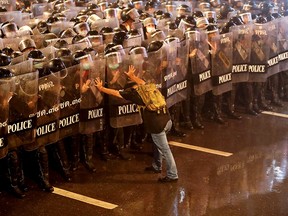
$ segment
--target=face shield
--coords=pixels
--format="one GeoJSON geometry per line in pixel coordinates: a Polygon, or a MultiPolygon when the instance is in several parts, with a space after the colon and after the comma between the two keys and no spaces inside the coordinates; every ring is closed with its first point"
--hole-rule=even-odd
{"type": "Polygon", "coordinates": [[[239,15],[243,21],[245,25],[246,24],[252,22],[252,16],[250,12],[245,12],[247,13],[243,13],[239,15]]]}
{"type": "Polygon", "coordinates": [[[136,1],[134,2],[133,3],[133,4],[136,10],[142,10],[143,8],[143,1],[136,1]]]}
{"type": "Polygon", "coordinates": [[[105,9],[104,12],[104,17],[107,19],[113,18],[117,18],[117,10],[114,8],[107,8],[109,9],[105,9]]]}
{"type": "Polygon", "coordinates": [[[4,36],[8,38],[12,38],[17,37],[18,33],[17,35],[18,28],[16,24],[14,23],[6,23],[8,24],[4,24],[1,29],[2,29],[4,36]]]}
{"type": "Polygon", "coordinates": [[[75,32],[79,34],[80,35],[85,37],[90,30],[90,29],[89,25],[85,22],[81,22],[83,23],[79,23],[74,26],[74,28],[75,32]]]}
{"type": "Polygon", "coordinates": [[[214,11],[204,11],[203,13],[204,17],[208,18],[206,19],[210,18],[213,18],[215,21],[217,19],[216,12],[214,11]]]}
{"type": "Polygon", "coordinates": [[[166,36],[164,32],[160,30],[156,30],[155,32],[151,34],[151,36],[152,40],[161,41],[165,40],[166,36]]]}
{"type": "Polygon", "coordinates": [[[75,60],[80,62],[80,68],[83,70],[91,70],[89,69],[93,68],[93,63],[92,58],[90,54],[89,54],[82,56],[78,58],[75,58],[75,60]]]}
{"type": "Polygon", "coordinates": [[[196,27],[201,29],[205,29],[209,24],[209,22],[207,18],[205,17],[201,17],[197,19],[196,22],[196,27]]]}
{"type": "Polygon", "coordinates": [[[92,46],[92,47],[96,47],[102,45],[103,45],[103,39],[102,35],[92,35],[88,36],[88,38],[92,46]]]}
{"type": "Polygon", "coordinates": [[[119,69],[120,65],[120,64],[122,61],[122,57],[120,53],[118,52],[114,52],[110,53],[106,55],[105,56],[105,57],[107,61],[107,65],[110,70],[114,71],[119,69]]]}
{"type": "Polygon", "coordinates": [[[127,14],[131,19],[135,21],[138,20],[139,16],[140,16],[138,12],[135,8],[132,9],[127,12],[127,14]]]}

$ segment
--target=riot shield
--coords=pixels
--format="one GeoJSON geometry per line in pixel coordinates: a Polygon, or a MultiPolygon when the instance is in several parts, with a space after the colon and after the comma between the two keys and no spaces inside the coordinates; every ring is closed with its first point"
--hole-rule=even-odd
{"type": "Polygon", "coordinates": [[[3,46],[1,46],[1,50],[2,49],[5,47],[10,47],[14,50],[19,50],[18,47],[19,44],[23,39],[30,38],[30,36],[22,36],[24,37],[10,38],[3,38],[2,41],[3,46]]]}
{"type": "MultiPolygon", "coordinates": [[[[109,96],[108,100],[109,102],[109,111],[110,123],[111,127],[116,128],[124,127],[134,125],[141,124],[142,121],[137,105],[123,99],[112,96],[109,96]]],[[[128,66],[130,65],[129,58],[121,55],[119,52],[117,52],[106,55],[106,78],[109,88],[115,89],[117,90],[124,89],[127,83],[127,75],[123,72],[128,71],[128,66]]]]}
{"type": "Polygon", "coordinates": [[[266,24],[256,25],[254,25],[252,36],[251,49],[250,63],[248,67],[249,73],[249,82],[265,82],[267,78],[267,63],[269,51],[269,46],[267,43],[268,37],[267,26],[267,22],[266,24]]]}
{"type": "Polygon", "coordinates": [[[38,94],[38,72],[33,72],[29,73],[22,74],[15,76],[15,90],[13,96],[9,102],[9,115],[8,134],[8,138],[9,148],[14,148],[23,145],[31,143],[35,141],[36,133],[36,118],[38,94]]]}
{"type": "Polygon", "coordinates": [[[10,1],[6,0],[8,1],[1,1],[1,2],[0,6],[2,7],[6,7],[4,8],[8,11],[15,11],[16,9],[16,0],[8,0],[10,1]]]}
{"type": "Polygon", "coordinates": [[[284,18],[279,19],[278,38],[279,63],[279,69],[282,73],[282,71],[287,71],[288,69],[288,30],[287,25],[288,27],[288,21],[287,17],[282,17],[284,18]]]}
{"type": "Polygon", "coordinates": [[[60,140],[66,137],[78,134],[79,130],[79,115],[81,98],[80,97],[80,75],[79,65],[75,65],[66,69],[64,75],[60,77],[60,83],[61,87],[60,94],[60,102],[59,109],[60,107],[59,128],[59,140],[60,140]],[[71,119],[70,123],[66,123],[70,120],[71,119]],[[75,120],[72,122],[73,118],[75,120]]]}
{"type": "Polygon", "coordinates": [[[100,31],[103,27],[108,27],[115,28],[119,27],[119,22],[117,18],[112,18],[108,19],[98,19],[94,21],[91,25],[91,29],[94,29],[98,31],[99,33],[100,31]]]}
{"type": "Polygon", "coordinates": [[[59,107],[60,85],[60,72],[56,72],[58,73],[53,73],[49,75],[39,78],[38,89],[37,117],[37,125],[36,142],[37,146],[41,146],[46,145],[57,142],[59,139],[59,130],[58,123],[60,111],[59,107]]]}
{"type": "Polygon", "coordinates": [[[155,83],[158,89],[161,89],[161,92],[164,86],[163,82],[163,78],[166,74],[167,68],[168,67],[167,52],[167,51],[164,45],[159,51],[153,52],[148,53],[148,55],[147,59],[144,63],[143,68],[144,70],[142,78],[147,82],[150,83],[155,83]]]}
{"type": "Polygon", "coordinates": [[[187,32],[186,34],[189,41],[189,64],[188,68],[190,68],[189,74],[190,73],[192,73],[192,81],[188,81],[192,83],[192,90],[194,93],[194,95],[201,95],[211,90],[212,90],[211,73],[211,66],[209,50],[209,46],[207,42],[207,35],[205,32],[201,31],[195,31],[193,32],[187,32]]]}
{"type": "Polygon", "coordinates": [[[89,35],[88,38],[90,42],[93,49],[96,50],[97,50],[98,53],[103,53],[104,51],[103,36],[101,35],[89,35]]]}
{"type": "Polygon", "coordinates": [[[241,25],[239,26],[231,27],[230,29],[233,34],[233,56],[232,77],[232,82],[235,83],[243,82],[247,82],[249,78],[248,67],[250,61],[251,47],[251,39],[253,27],[252,25],[241,25]]]}
{"type": "Polygon", "coordinates": [[[226,33],[228,34],[224,34],[213,37],[212,40],[214,40],[216,47],[212,48],[211,60],[212,66],[212,79],[213,89],[212,91],[214,95],[220,95],[228,91],[232,91],[232,51],[233,53],[232,46],[232,33],[226,33]]]}
{"type": "Polygon", "coordinates": [[[8,151],[8,142],[7,138],[8,130],[9,110],[9,102],[13,94],[14,88],[14,79],[10,78],[8,79],[0,79],[0,113],[1,111],[0,120],[0,159],[4,158],[7,155],[8,151]]]}
{"type": "Polygon", "coordinates": [[[186,73],[187,75],[188,54],[188,50],[189,46],[186,40],[181,41],[175,40],[166,45],[168,65],[166,74],[163,81],[164,85],[163,92],[166,99],[167,106],[168,108],[181,101],[187,99],[187,80],[186,73]]]}
{"type": "Polygon", "coordinates": [[[141,46],[142,41],[142,37],[139,33],[139,35],[129,37],[129,38],[124,40],[123,45],[124,48],[130,48],[136,46],[141,46]]]}
{"type": "Polygon", "coordinates": [[[278,49],[278,28],[279,22],[278,18],[267,23],[268,33],[268,39],[266,43],[269,47],[269,51],[267,63],[267,78],[280,72],[279,64],[278,49]]]}
{"type": "Polygon", "coordinates": [[[48,10],[48,6],[47,3],[41,3],[35,4],[36,3],[32,4],[31,8],[32,14],[33,12],[33,17],[35,17],[43,15],[44,11],[47,11],[48,10]]]}
{"type": "Polygon", "coordinates": [[[101,80],[105,80],[105,59],[97,59],[93,61],[90,56],[85,59],[80,60],[80,90],[81,94],[80,113],[80,134],[91,134],[97,131],[103,130],[104,126],[104,119],[105,121],[104,114],[105,114],[104,107],[104,99],[103,95],[96,87],[94,81],[99,76],[101,80]],[[89,62],[89,69],[83,65],[89,62]],[[85,60],[85,62],[82,61],[85,60]]]}
{"type": "Polygon", "coordinates": [[[5,67],[11,70],[17,75],[26,74],[24,73],[29,73],[34,70],[33,64],[33,60],[31,59],[29,60],[28,60],[18,63],[14,65],[9,65],[11,66],[5,67]]]}

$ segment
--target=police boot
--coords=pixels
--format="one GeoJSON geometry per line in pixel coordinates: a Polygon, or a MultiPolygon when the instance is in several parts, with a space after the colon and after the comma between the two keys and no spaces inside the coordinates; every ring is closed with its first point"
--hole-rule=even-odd
{"type": "Polygon", "coordinates": [[[262,83],[261,88],[259,94],[259,98],[258,105],[259,103],[259,108],[266,111],[271,111],[274,109],[266,103],[265,92],[265,83],[262,83]]]}
{"type": "Polygon", "coordinates": [[[253,92],[252,83],[243,83],[243,87],[245,100],[244,99],[246,106],[246,112],[247,114],[256,116],[258,115],[253,109],[253,92]]]}
{"type": "Polygon", "coordinates": [[[214,96],[213,99],[214,116],[213,120],[218,123],[220,124],[224,124],[225,122],[222,117],[221,115],[222,113],[221,108],[221,104],[222,100],[221,98],[222,96],[220,95],[218,96],[214,96]]]}
{"type": "Polygon", "coordinates": [[[271,88],[272,93],[271,104],[277,107],[283,107],[283,105],[280,100],[279,97],[278,89],[279,85],[279,77],[277,73],[276,75],[275,75],[270,78],[271,88]]]}
{"type": "Polygon", "coordinates": [[[10,183],[9,188],[13,195],[18,198],[24,198],[25,196],[25,195],[20,189],[18,185],[18,179],[19,167],[19,163],[16,151],[11,151],[13,152],[9,152],[7,158],[9,175],[9,179],[10,183]]]}
{"type": "Polygon", "coordinates": [[[71,181],[71,174],[69,170],[70,167],[68,159],[66,150],[65,149],[65,144],[63,140],[60,140],[57,144],[56,142],[57,147],[56,152],[56,156],[58,160],[62,171],[64,176],[64,179],[67,181],[71,181]]]}
{"type": "Polygon", "coordinates": [[[179,113],[178,104],[176,104],[174,105],[173,106],[169,108],[171,115],[172,125],[171,130],[169,132],[170,135],[180,137],[184,137],[187,135],[178,129],[179,125],[179,113]]]}
{"type": "Polygon", "coordinates": [[[72,141],[71,148],[72,154],[72,158],[71,169],[72,171],[76,171],[78,168],[79,163],[80,159],[80,148],[79,144],[80,140],[79,139],[79,135],[76,135],[71,137],[72,141]]]}
{"type": "Polygon", "coordinates": [[[204,125],[201,122],[200,100],[200,96],[195,96],[194,98],[193,96],[192,107],[192,116],[193,126],[198,129],[204,129],[204,125]]]}
{"type": "Polygon", "coordinates": [[[253,110],[258,114],[259,114],[263,111],[259,108],[258,104],[259,100],[258,102],[259,95],[260,97],[261,88],[263,88],[263,83],[253,83],[253,101],[252,99],[253,106],[253,110]]]}
{"type": "Polygon", "coordinates": [[[235,97],[235,90],[231,90],[229,93],[229,95],[227,97],[227,103],[228,107],[227,111],[227,115],[229,118],[238,120],[242,119],[242,117],[236,114],[235,111],[235,103],[234,105],[235,97]]]}
{"type": "Polygon", "coordinates": [[[182,101],[181,106],[182,104],[182,111],[183,121],[180,122],[180,126],[184,128],[189,130],[193,130],[193,126],[190,118],[190,109],[191,101],[189,96],[186,100],[182,101]]]}
{"type": "Polygon", "coordinates": [[[41,187],[43,191],[49,192],[53,192],[54,190],[49,181],[49,169],[48,158],[48,154],[46,150],[45,146],[41,146],[36,151],[37,162],[40,173],[39,177],[40,183],[40,187],[41,187]]]}
{"type": "Polygon", "coordinates": [[[87,169],[92,172],[96,172],[96,170],[95,166],[92,161],[93,155],[94,139],[93,134],[87,134],[89,135],[84,135],[83,144],[82,143],[84,155],[84,164],[87,169]]]}

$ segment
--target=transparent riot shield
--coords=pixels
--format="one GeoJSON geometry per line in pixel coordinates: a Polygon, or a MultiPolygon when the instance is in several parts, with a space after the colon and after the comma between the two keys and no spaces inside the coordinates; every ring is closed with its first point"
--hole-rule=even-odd
{"type": "Polygon", "coordinates": [[[4,6],[6,10],[9,11],[15,11],[16,9],[16,0],[9,0],[9,1],[7,0],[5,1],[1,1],[1,5],[3,8],[4,6]]]}
{"type": "Polygon", "coordinates": [[[267,23],[268,33],[268,38],[267,42],[266,42],[269,47],[269,51],[267,63],[267,78],[280,72],[279,64],[278,47],[278,30],[279,22],[278,18],[267,23]]]}
{"type": "Polygon", "coordinates": [[[69,28],[73,28],[74,23],[72,22],[63,21],[59,21],[54,23],[53,23],[49,25],[48,24],[48,28],[49,32],[53,33],[57,35],[59,35],[60,32],[69,28]]]}
{"type": "Polygon", "coordinates": [[[96,88],[94,80],[99,76],[101,80],[105,80],[105,59],[97,59],[93,61],[90,56],[85,59],[80,60],[80,90],[81,94],[80,113],[80,134],[91,134],[97,131],[103,130],[104,126],[105,115],[104,104],[104,99],[103,94],[96,88]],[[89,69],[84,65],[88,63],[89,65],[89,69]]]}
{"type": "Polygon", "coordinates": [[[187,79],[186,74],[187,76],[188,53],[188,44],[186,44],[186,40],[180,42],[179,40],[175,40],[166,45],[167,53],[168,66],[164,77],[163,84],[164,82],[163,92],[166,99],[167,106],[168,108],[181,101],[187,99],[187,79]]]}
{"type": "Polygon", "coordinates": [[[58,123],[60,112],[59,105],[60,99],[59,101],[60,91],[60,72],[56,72],[58,73],[53,73],[47,76],[39,78],[38,89],[37,117],[37,127],[36,140],[37,146],[41,146],[46,145],[57,142],[59,139],[59,130],[58,123]]]}
{"type": "Polygon", "coordinates": [[[124,40],[123,45],[124,48],[130,48],[136,46],[141,46],[142,40],[142,36],[140,35],[135,36],[129,37],[129,38],[124,40]]]}
{"type": "Polygon", "coordinates": [[[7,155],[8,151],[8,142],[7,138],[8,132],[9,109],[9,102],[12,97],[14,90],[14,81],[13,77],[8,79],[0,79],[0,113],[1,111],[0,120],[0,159],[4,158],[7,155]]]}
{"type": "Polygon", "coordinates": [[[28,60],[6,67],[7,68],[13,71],[15,74],[19,75],[27,73],[29,73],[34,70],[33,65],[33,60],[31,59],[29,60],[28,60]]]}
{"type": "Polygon", "coordinates": [[[2,45],[4,45],[0,48],[3,49],[5,47],[10,47],[14,50],[19,50],[18,47],[19,44],[23,39],[30,38],[30,36],[22,36],[24,37],[10,38],[3,38],[2,41],[2,45]]]}
{"type": "MultiPolygon", "coordinates": [[[[141,124],[142,120],[137,105],[123,99],[112,96],[109,96],[108,100],[109,106],[109,115],[110,123],[111,127],[116,128],[124,127],[134,125],[141,124]]],[[[109,88],[115,89],[117,90],[124,89],[127,84],[127,77],[124,71],[127,71],[130,64],[129,57],[121,56],[120,52],[115,52],[117,53],[112,53],[106,57],[106,78],[109,88]]]]}
{"type": "Polygon", "coordinates": [[[256,25],[254,25],[252,36],[251,49],[250,63],[248,67],[249,73],[249,82],[265,82],[267,78],[267,63],[269,52],[269,46],[267,43],[268,37],[268,33],[267,22],[266,24],[256,25]]]}
{"type": "Polygon", "coordinates": [[[39,3],[37,4],[32,4],[31,8],[32,14],[33,12],[33,17],[35,17],[43,15],[44,11],[47,11],[48,9],[48,4],[46,3],[39,3]]]}
{"type": "Polygon", "coordinates": [[[251,42],[253,26],[251,25],[241,25],[239,26],[231,27],[230,29],[233,34],[233,56],[232,77],[232,82],[235,83],[243,82],[247,82],[249,78],[248,67],[250,61],[251,47],[251,42]]]}
{"type": "Polygon", "coordinates": [[[279,55],[278,53],[279,61],[279,69],[281,72],[286,71],[288,70],[288,30],[287,25],[288,27],[288,21],[287,17],[282,17],[284,18],[279,19],[278,38],[278,49],[279,55]]]}
{"type": "Polygon", "coordinates": [[[144,70],[142,78],[147,82],[150,83],[155,83],[158,89],[161,89],[161,92],[164,86],[163,82],[163,78],[166,74],[167,69],[168,65],[167,56],[167,51],[165,47],[163,46],[159,51],[153,52],[148,53],[148,55],[147,59],[144,63],[143,68],[144,70]]]}
{"type": "Polygon", "coordinates": [[[194,93],[194,95],[201,95],[211,90],[212,90],[211,73],[211,64],[210,59],[209,46],[207,42],[207,35],[205,32],[201,31],[196,31],[187,33],[186,32],[187,38],[189,41],[189,63],[188,68],[190,69],[188,73],[192,73],[192,80],[188,81],[192,83],[192,90],[194,93]]]}
{"type": "Polygon", "coordinates": [[[94,29],[100,32],[100,30],[104,27],[108,27],[115,28],[119,27],[119,22],[117,18],[112,18],[108,19],[98,19],[94,21],[91,25],[91,29],[94,29]]]}
{"type": "Polygon", "coordinates": [[[213,89],[212,91],[214,95],[220,95],[228,91],[232,91],[232,51],[233,53],[232,46],[232,33],[226,33],[228,34],[224,34],[216,36],[212,38],[212,41],[216,42],[211,44],[216,45],[212,49],[211,61],[212,65],[212,79],[213,89]]]}
{"type": "Polygon", "coordinates": [[[66,137],[78,134],[79,130],[79,123],[80,119],[79,117],[81,97],[80,96],[80,70],[79,65],[75,65],[66,69],[64,73],[60,78],[60,102],[59,109],[60,107],[59,128],[59,140],[60,140],[66,137]],[[72,119],[76,119],[76,121],[72,122],[72,119]],[[66,123],[70,120],[71,119],[70,123],[66,123]]]}
{"type": "Polygon", "coordinates": [[[103,36],[101,35],[92,35],[90,36],[89,34],[88,38],[91,44],[92,48],[98,52],[99,53],[103,53],[104,51],[103,36]]]}
{"type": "Polygon", "coordinates": [[[13,95],[9,102],[9,113],[8,136],[9,148],[13,148],[34,142],[36,137],[36,130],[37,126],[36,121],[37,103],[38,97],[38,72],[29,72],[31,73],[20,74],[16,74],[15,78],[15,90],[13,95]]]}

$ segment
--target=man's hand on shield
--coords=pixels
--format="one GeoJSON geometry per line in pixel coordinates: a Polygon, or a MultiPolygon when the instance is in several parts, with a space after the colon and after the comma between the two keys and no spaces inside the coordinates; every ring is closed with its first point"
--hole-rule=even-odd
{"type": "Polygon", "coordinates": [[[134,66],[132,65],[130,65],[128,70],[129,71],[124,73],[130,78],[136,75],[134,74],[136,70],[134,66]]]}
{"type": "Polygon", "coordinates": [[[103,82],[98,76],[95,80],[95,85],[99,91],[101,91],[103,87],[103,82]]]}

